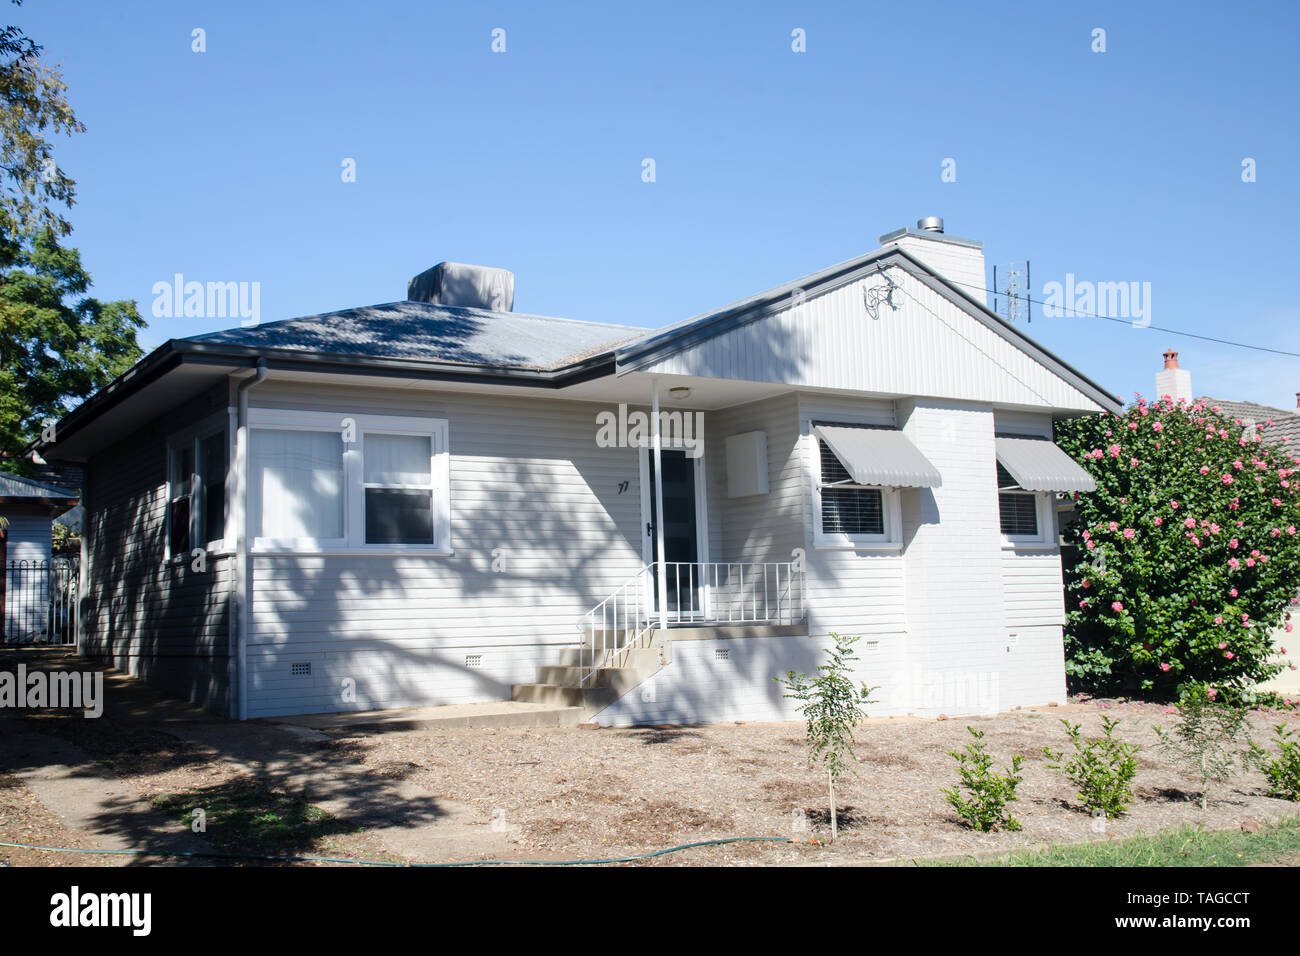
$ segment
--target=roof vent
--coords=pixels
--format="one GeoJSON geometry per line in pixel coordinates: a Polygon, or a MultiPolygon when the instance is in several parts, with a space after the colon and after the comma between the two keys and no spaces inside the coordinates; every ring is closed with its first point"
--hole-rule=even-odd
{"type": "Polygon", "coordinates": [[[409,280],[406,298],[411,301],[503,312],[512,311],[514,296],[514,275],[509,270],[450,262],[442,262],[409,280]]]}
{"type": "Polygon", "coordinates": [[[943,234],[944,230],[943,218],[935,216],[930,216],[918,220],[917,226],[919,230],[943,234]]]}

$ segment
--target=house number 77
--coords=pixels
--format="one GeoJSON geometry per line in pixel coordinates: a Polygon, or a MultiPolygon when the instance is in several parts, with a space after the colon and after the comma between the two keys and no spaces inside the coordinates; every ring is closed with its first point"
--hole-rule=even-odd
{"type": "Polygon", "coordinates": [[[623,481],[619,482],[618,487],[617,494],[621,495],[627,491],[631,483],[627,480],[623,481]]]}

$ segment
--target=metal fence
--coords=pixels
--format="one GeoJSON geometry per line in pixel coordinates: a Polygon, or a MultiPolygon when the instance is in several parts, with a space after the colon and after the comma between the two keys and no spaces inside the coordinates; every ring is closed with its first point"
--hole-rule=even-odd
{"type": "Polygon", "coordinates": [[[79,561],[69,558],[56,558],[50,561],[23,560],[8,562],[4,570],[3,589],[0,593],[0,643],[23,645],[71,645],[76,643],[77,591],[79,580],[79,561]]]}

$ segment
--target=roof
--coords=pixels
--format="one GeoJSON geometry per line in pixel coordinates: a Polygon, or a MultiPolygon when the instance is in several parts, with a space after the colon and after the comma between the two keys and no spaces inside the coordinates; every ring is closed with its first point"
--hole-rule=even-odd
{"type": "Polygon", "coordinates": [[[78,495],[75,491],[7,473],[0,472],[0,497],[56,498],[65,499],[76,499],[78,495]]]}
{"type": "Polygon", "coordinates": [[[1042,438],[1003,436],[995,436],[997,460],[1022,490],[1034,492],[1090,492],[1096,489],[1095,480],[1050,439],[1042,438]]]}
{"type": "Polygon", "coordinates": [[[856,483],[863,485],[908,488],[934,488],[942,485],[940,472],[901,431],[885,428],[823,425],[814,425],[814,432],[830,449],[856,483]]]}
{"type": "Polygon", "coordinates": [[[1278,442],[1286,438],[1289,445],[1300,447],[1300,409],[1287,410],[1250,402],[1217,399],[1210,397],[1201,397],[1196,401],[1213,408],[1218,408],[1221,415],[1231,420],[1262,425],[1271,421],[1273,424],[1264,428],[1261,434],[1266,441],[1278,442]]]}
{"type": "Polygon", "coordinates": [[[285,320],[187,337],[187,342],[378,358],[426,360],[480,366],[484,365],[532,369],[556,369],[645,334],[644,328],[408,301],[401,301],[285,320]]]}

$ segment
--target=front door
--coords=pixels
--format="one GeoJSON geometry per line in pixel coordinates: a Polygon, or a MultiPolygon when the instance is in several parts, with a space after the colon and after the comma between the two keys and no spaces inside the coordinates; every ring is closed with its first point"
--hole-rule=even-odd
{"type": "MultiPolygon", "coordinates": [[[[687,618],[702,611],[699,598],[699,572],[700,548],[697,500],[697,458],[690,458],[682,450],[665,450],[661,452],[663,474],[664,553],[667,581],[667,610],[673,618],[687,618]]],[[[646,529],[649,541],[647,551],[652,562],[660,561],[656,520],[655,496],[658,477],[655,472],[653,451],[647,451],[648,519],[646,529]]]]}

